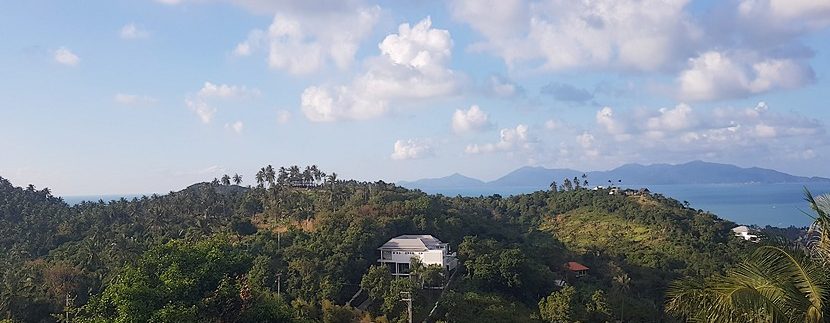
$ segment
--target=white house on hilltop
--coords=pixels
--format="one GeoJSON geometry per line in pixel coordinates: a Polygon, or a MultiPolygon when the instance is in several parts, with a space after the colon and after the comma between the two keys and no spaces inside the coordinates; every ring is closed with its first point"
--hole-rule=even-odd
{"type": "Polygon", "coordinates": [[[417,258],[425,265],[438,265],[449,271],[455,269],[457,265],[456,253],[450,253],[449,245],[430,235],[401,235],[390,240],[378,248],[380,255],[378,262],[387,266],[392,274],[398,276],[408,276],[410,269],[410,262],[412,258],[417,258]]]}
{"type": "Polygon", "coordinates": [[[736,236],[743,238],[745,240],[753,242],[759,242],[759,238],[757,235],[749,233],[751,232],[751,231],[749,227],[745,226],[738,226],[732,229],[732,230],[736,236]]]}

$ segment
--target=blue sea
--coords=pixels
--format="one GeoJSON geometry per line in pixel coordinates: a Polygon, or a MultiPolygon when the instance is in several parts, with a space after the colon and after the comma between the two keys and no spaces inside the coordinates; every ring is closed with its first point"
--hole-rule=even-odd
{"type": "MultiPolygon", "coordinates": [[[[658,193],[682,201],[688,201],[693,208],[709,211],[725,219],[742,224],[770,225],[779,227],[796,226],[809,226],[813,220],[803,212],[812,213],[804,199],[803,190],[805,186],[815,195],[830,193],[830,183],[783,183],[779,184],[708,184],[623,186],[630,188],[648,187],[653,193],[658,193]]],[[[506,196],[531,192],[539,189],[531,187],[513,187],[496,190],[488,189],[469,189],[463,188],[424,190],[429,193],[439,193],[449,196],[473,196],[499,194],[506,196]]],[[[84,201],[117,200],[123,197],[129,200],[143,195],[126,195],[64,196],[64,200],[71,205],[84,201]]]]}
{"type": "MultiPolygon", "coordinates": [[[[658,193],[682,201],[688,201],[693,208],[709,211],[725,219],[741,224],[771,225],[780,227],[795,226],[809,226],[813,220],[803,212],[812,213],[804,199],[803,190],[805,186],[815,195],[830,193],[830,183],[803,183],[753,184],[699,184],[677,185],[635,185],[626,187],[633,188],[647,187],[654,193],[658,193]]],[[[531,192],[538,189],[529,187],[512,187],[504,189],[491,190],[456,188],[458,189],[424,190],[430,193],[439,193],[449,196],[461,195],[466,196],[473,196],[499,194],[505,196],[531,192]]]]}
{"type": "MultiPolygon", "coordinates": [[[[97,202],[102,199],[104,202],[108,202],[124,198],[128,200],[132,200],[134,198],[141,198],[144,194],[126,194],[122,195],[114,194],[105,194],[101,195],[86,195],[66,196],[62,196],[65,202],[70,205],[75,205],[80,203],[84,201],[93,202],[97,202]]],[[[147,194],[148,196],[151,194],[147,194]]]]}
{"type": "Polygon", "coordinates": [[[807,214],[814,215],[804,199],[803,187],[807,187],[814,196],[830,193],[830,183],[782,183],[780,184],[734,184],[680,185],[650,185],[649,190],[683,201],[689,201],[692,207],[709,211],[723,218],[742,224],[770,225],[780,227],[793,226],[809,226],[813,221],[807,214]]]}

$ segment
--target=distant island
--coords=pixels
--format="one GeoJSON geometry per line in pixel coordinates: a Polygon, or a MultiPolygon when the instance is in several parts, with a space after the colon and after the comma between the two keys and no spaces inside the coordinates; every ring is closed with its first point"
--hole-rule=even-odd
{"type": "Polygon", "coordinates": [[[757,183],[830,183],[830,178],[797,176],[770,169],[756,167],[744,168],[735,165],[707,162],[698,160],[682,164],[653,164],[649,165],[627,164],[608,171],[583,171],[571,169],[554,169],[526,166],[513,171],[493,181],[486,182],[457,173],[444,177],[398,182],[398,185],[413,189],[419,189],[429,192],[457,191],[461,190],[478,191],[503,191],[507,192],[540,190],[549,188],[551,182],[586,175],[591,186],[601,186],[608,185],[609,181],[615,185],[674,185],[697,184],[734,184],[757,183]]]}

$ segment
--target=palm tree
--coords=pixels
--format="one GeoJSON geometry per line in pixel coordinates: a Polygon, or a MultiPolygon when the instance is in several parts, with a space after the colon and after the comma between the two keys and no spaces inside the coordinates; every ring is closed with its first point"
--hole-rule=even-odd
{"type": "Polygon", "coordinates": [[[285,167],[280,167],[278,171],[278,174],[277,183],[281,186],[285,185],[288,179],[288,173],[285,167]]]}
{"type": "Polygon", "coordinates": [[[817,216],[812,217],[814,222],[810,229],[811,235],[810,247],[818,254],[818,259],[822,260],[824,265],[830,265],[830,234],[827,233],[830,228],[830,195],[826,194],[816,197],[813,196],[810,191],[805,188],[805,199],[817,216]]]}
{"type": "MultiPolygon", "coordinates": [[[[631,280],[627,273],[623,273],[618,275],[613,278],[613,282],[616,287],[621,295],[626,295],[625,294],[630,288],[630,282],[631,280]]],[[[620,319],[624,321],[624,314],[625,296],[621,300],[621,308],[620,319]]]]}
{"type": "Polygon", "coordinates": [[[305,187],[309,187],[313,182],[314,184],[314,169],[311,168],[311,166],[306,166],[304,171],[303,172],[303,179],[305,182],[305,187]]]}
{"type": "Polygon", "coordinates": [[[334,171],[328,176],[327,181],[330,186],[330,204],[332,207],[332,211],[335,211],[336,209],[334,202],[335,190],[335,184],[337,181],[337,175],[334,171]]]}
{"type": "Polygon", "coordinates": [[[233,180],[234,184],[239,185],[241,184],[243,180],[241,175],[237,174],[236,173],[233,177],[233,180]]]}
{"type": "Polygon", "coordinates": [[[265,170],[266,169],[262,168],[256,173],[255,177],[258,187],[260,187],[260,188],[264,187],[265,177],[265,170]]]}
{"type": "Polygon", "coordinates": [[[265,174],[264,172],[265,177],[265,181],[270,185],[268,186],[274,186],[276,177],[274,169],[271,165],[267,165],[265,168],[265,174]]]}
{"type": "Polygon", "coordinates": [[[669,313],[691,320],[714,322],[824,322],[830,306],[830,273],[827,268],[830,263],[830,237],[826,233],[830,228],[830,195],[815,197],[805,188],[805,199],[816,214],[809,233],[810,239],[805,248],[797,249],[771,245],[760,247],[745,261],[722,275],[715,275],[704,280],[684,279],[672,283],[667,293],[668,298],[666,308],[669,313]]]}
{"type": "Polygon", "coordinates": [[[296,182],[301,180],[301,172],[298,166],[294,165],[289,167],[288,172],[289,183],[291,186],[295,186],[299,184],[296,182]]]}
{"type": "Polygon", "coordinates": [[[313,179],[315,183],[319,181],[322,177],[322,173],[317,166],[318,165],[314,165],[310,166],[310,174],[313,179]]]}
{"type": "Polygon", "coordinates": [[[231,177],[227,174],[226,174],[221,177],[221,183],[226,186],[229,186],[231,183],[231,177]]]}

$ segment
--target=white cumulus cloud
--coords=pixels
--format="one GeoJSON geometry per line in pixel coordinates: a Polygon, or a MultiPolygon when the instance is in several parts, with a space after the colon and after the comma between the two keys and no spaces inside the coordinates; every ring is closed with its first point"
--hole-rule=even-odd
{"type": "Polygon", "coordinates": [[[598,115],[597,122],[600,131],[594,132],[594,136],[601,135],[602,140],[596,140],[605,144],[607,149],[613,148],[620,150],[630,149],[639,152],[648,149],[659,151],[689,154],[685,157],[694,159],[694,153],[719,154],[745,150],[773,149],[776,145],[787,145],[788,140],[795,138],[806,139],[816,136],[823,136],[825,130],[823,125],[815,120],[796,115],[771,112],[765,103],[761,102],[757,106],[750,108],[735,108],[695,109],[685,104],[680,104],[672,108],[649,109],[641,108],[618,115],[609,107],[604,107],[598,115]],[[627,141],[625,145],[611,144],[621,138],[627,141]],[[614,124],[619,126],[609,128],[608,124],[614,124]]]}
{"type": "Polygon", "coordinates": [[[448,31],[432,28],[431,18],[427,18],[412,26],[407,23],[400,25],[396,34],[389,35],[378,45],[381,55],[367,59],[365,72],[354,78],[350,84],[337,86],[312,86],[305,89],[301,98],[301,109],[309,120],[317,122],[327,122],[348,119],[365,119],[377,117],[385,114],[391,102],[432,98],[446,96],[456,93],[459,87],[459,76],[446,66],[451,55],[452,40],[448,31]]]}
{"type": "Polygon", "coordinates": [[[470,144],[465,148],[465,152],[469,154],[491,153],[493,152],[504,151],[525,150],[530,149],[534,140],[529,133],[529,127],[523,124],[519,124],[514,128],[507,128],[501,129],[499,141],[494,143],[478,144],[470,144]]]}
{"type": "Polygon", "coordinates": [[[769,30],[770,28],[787,30],[792,31],[803,31],[806,29],[818,29],[830,25],[830,2],[819,0],[741,0],[738,5],[738,10],[739,18],[750,25],[757,26],[769,30]]]}
{"type": "Polygon", "coordinates": [[[398,140],[394,143],[393,152],[390,156],[393,160],[403,160],[424,158],[433,154],[431,146],[427,143],[419,140],[408,139],[406,140],[398,140]]]}
{"type": "Polygon", "coordinates": [[[490,52],[502,57],[510,67],[520,63],[541,64],[535,67],[550,70],[557,70],[582,67],[646,71],[660,70],[669,66],[677,56],[683,54],[686,44],[695,42],[700,33],[683,10],[690,0],[651,1],[623,0],[529,1],[503,1],[457,0],[451,4],[451,12],[456,19],[466,23],[484,36],[486,40],[472,48],[490,52]]]}
{"type": "Polygon", "coordinates": [[[689,65],[687,69],[681,72],[677,80],[679,84],[679,96],[685,100],[702,101],[744,97],[753,94],[762,93],[777,89],[786,89],[799,87],[813,81],[814,73],[810,68],[790,59],[761,58],[750,53],[738,54],[723,53],[715,51],[709,51],[689,60],[689,65]]]}
{"type": "MultiPolygon", "coordinates": [[[[830,143],[825,126],[821,121],[790,112],[776,110],[761,102],[754,107],[718,107],[696,108],[691,105],[681,103],[674,106],[661,108],[641,107],[627,109],[606,107],[597,110],[596,125],[587,128],[577,127],[558,127],[555,135],[541,137],[523,153],[532,156],[542,163],[570,167],[615,167],[623,163],[652,163],[656,160],[682,162],[699,159],[728,162],[765,160],[785,163],[792,159],[807,159],[830,143]]],[[[467,148],[469,152],[498,151],[496,145],[467,148]]]]}
{"type": "Polygon", "coordinates": [[[186,98],[185,103],[188,108],[196,114],[203,123],[210,123],[217,110],[214,107],[210,106],[204,101],[197,98],[196,99],[190,98],[186,98]]]}
{"type": "Polygon", "coordinates": [[[492,125],[488,119],[489,118],[488,114],[481,110],[478,105],[472,105],[468,110],[457,109],[453,115],[452,120],[452,127],[453,131],[459,134],[484,130],[490,128],[492,125]]]}
{"type": "Polygon", "coordinates": [[[287,5],[274,9],[278,10],[267,30],[256,29],[250,32],[247,39],[237,45],[233,51],[236,56],[248,56],[258,51],[266,51],[268,65],[273,69],[286,71],[293,74],[306,74],[318,71],[329,61],[342,70],[351,65],[361,42],[369,35],[379,18],[381,10],[376,6],[356,6],[341,10],[324,11],[314,10],[300,10],[287,5]]]}

